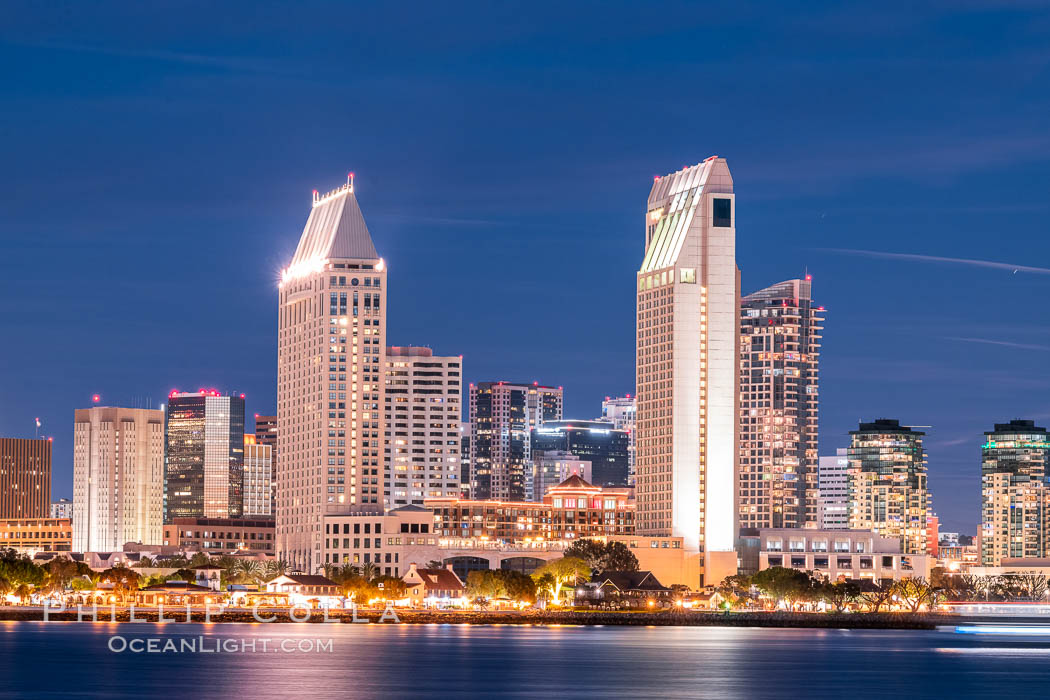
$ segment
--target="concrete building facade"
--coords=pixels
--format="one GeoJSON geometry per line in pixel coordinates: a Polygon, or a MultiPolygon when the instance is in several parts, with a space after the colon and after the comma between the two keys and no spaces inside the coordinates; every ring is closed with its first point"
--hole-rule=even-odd
{"type": "Polygon", "coordinates": [[[386,347],[386,382],[384,402],[384,502],[389,510],[406,505],[422,505],[424,498],[460,495],[461,455],[462,382],[463,364],[461,356],[435,356],[428,347],[386,347]]]}
{"type": "Polygon", "coordinates": [[[818,478],[820,530],[848,530],[850,521],[848,481],[849,462],[846,448],[838,448],[835,455],[820,456],[818,462],[818,478]]]}
{"type": "Polygon", "coordinates": [[[273,457],[271,445],[258,443],[255,434],[245,434],[244,439],[243,504],[243,518],[261,517],[273,517],[273,457]]]}
{"type": "Polygon", "coordinates": [[[898,580],[902,578],[928,577],[931,559],[926,554],[911,554],[902,552],[899,537],[882,537],[870,531],[827,531],[807,529],[787,528],[759,530],[759,570],[774,567],[791,568],[802,571],[811,571],[832,580],[840,579],[880,581],[884,579],[898,580]]]}
{"type": "Polygon", "coordinates": [[[347,184],[322,196],[315,192],[310,214],[291,263],[283,272],[278,293],[278,394],[277,553],[295,569],[315,573],[322,563],[324,514],[349,510],[353,505],[383,505],[383,461],[387,271],[374,246],[349,177],[347,184]]]}
{"type": "Polygon", "coordinates": [[[736,571],[736,490],[739,432],[739,275],[735,259],[735,200],[732,177],[725,159],[716,157],[653,181],[645,217],[645,254],[637,275],[636,372],[637,394],[636,483],[639,535],[682,537],[686,550],[703,552],[704,581],[717,583],[736,571]]]}
{"type": "Polygon", "coordinates": [[[160,410],[114,407],[94,407],[75,411],[73,457],[73,550],[79,552],[120,550],[128,541],[146,545],[159,544],[162,536],[164,497],[164,412],[160,410]]]}

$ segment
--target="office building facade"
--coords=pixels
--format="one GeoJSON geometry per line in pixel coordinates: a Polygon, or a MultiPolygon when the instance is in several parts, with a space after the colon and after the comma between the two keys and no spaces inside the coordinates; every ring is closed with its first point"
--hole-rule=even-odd
{"type": "Polygon", "coordinates": [[[243,513],[244,432],[245,424],[244,396],[222,395],[216,390],[202,389],[196,392],[170,392],[165,414],[165,450],[164,491],[165,523],[177,518],[240,518],[243,513]]]}
{"type": "Polygon", "coordinates": [[[386,352],[387,365],[384,410],[384,501],[387,509],[391,509],[406,505],[422,505],[424,499],[430,497],[456,496],[460,495],[462,398],[462,356],[435,356],[428,347],[387,347],[386,352]]]}
{"type": "Polygon", "coordinates": [[[879,419],[869,423],[861,423],[858,429],[850,432],[851,444],[847,450],[849,489],[850,530],[869,530],[883,537],[899,539],[903,554],[926,554],[928,550],[926,542],[930,501],[927,486],[927,462],[923,444],[924,433],[901,425],[897,420],[879,419]]]}
{"type": "Polygon", "coordinates": [[[52,442],[48,439],[0,438],[0,519],[48,518],[50,511],[51,470],[52,442]]]}
{"type": "Polygon", "coordinates": [[[243,506],[242,516],[246,518],[259,517],[273,517],[273,491],[272,484],[273,468],[272,445],[259,443],[255,434],[244,434],[243,506]]]}
{"type": "Polygon", "coordinates": [[[518,384],[506,382],[484,382],[469,386],[469,398],[471,494],[473,498],[524,501],[530,470],[531,448],[531,430],[547,422],[562,419],[563,389],[532,384],[518,384]]]}
{"type": "Polygon", "coordinates": [[[985,432],[985,440],[981,447],[982,457],[982,518],[980,544],[982,566],[1000,566],[1005,558],[1050,558],[1050,437],[1046,429],[1029,420],[1014,420],[1007,423],[995,424],[993,430],[985,432]]]}
{"type": "Polygon", "coordinates": [[[255,436],[256,444],[265,445],[271,447],[271,461],[272,467],[271,480],[271,503],[274,510],[276,506],[277,472],[277,460],[278,424],[276,415],[267,415],[255,414],[255,436]]]}
{"type": "Polygon", "coordinates": [[[75,551],[120,551],[128,541],[152,546],[161,543],[164,497],[164,412],[160,410],[114,407],[93,407],[75,410],[73,457],[73,547],[75,551]]]}
{"type": "Polygon", "coordinates": [[[818,462],[818,481],[820,530],[849,530],[849,505],[848,478],[849,462],[846,448],[838,448],[835,455],[820,456],[818,462]]]}
{"type": "Polygon", "coordinates": [[[645,215],[645,256],[637,274],[636,371],[637,398],[636,475],[638,534],[682,537],[686,550],[703,552],[704,582],[715,583],[736,572],[736,482],[738,451],[739,319],[739,276],[735,259],[735,206],[733,180],[724,158],[712,157],[699,164],[654,180],[645,215]]]}
{"type": "Polygon", "coordinates": [[[818,457],[818,362],[820,351],[822,308],[813,304],[809,275],[804,279],[787,280],[742,298],[740,308],[740,409],[739,526],[743,528],[819,527],[818,457]]]}
{"type": "Polygon", "coordinates": [[[386,266],[377,253],[362,214],[350,179],[347,184],[322,196],[315,192],[310,214],[291,264],[283,271],[278,294],[278,398],[277,554],[296,570],[314,574],[322,564],[323,515],[362,505],[383,505],[383,425],[387,274],[386,266]]]}
{"type": "Polygon", "coordinates": [[[591,478],[586,479],[598,487],[628,487],[630,435],[624,430],[619,430],[604,421],[557,420],[547,422],[531,431],[531,459],[535,463],[544,452],[566,452],[590,463],[591,478]]]}

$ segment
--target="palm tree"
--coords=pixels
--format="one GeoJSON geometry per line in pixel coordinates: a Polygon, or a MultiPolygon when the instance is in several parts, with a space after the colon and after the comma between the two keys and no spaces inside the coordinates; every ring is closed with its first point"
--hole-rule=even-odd
{"type": "Polygon", "coordinates": [[[6,596],[8,594],[13,590],[13,586],[7,578],[0,576],[0,597],[6,596]]]}
{"type": "Polygon", "coordinates": [[[239,561],[236,570],[238,580],[251,583],[258,584],[263,577],[263,567],[258,561],[247,559],[239,561]]]}
{"type": "Polygon", "coordinates": [[[27,583],[23,583],[15,588],[14,593],[19,599],[22,604],[25,604],[30,598],[32,594],[32,589],[27,583]]]}
{"type": "Polygon", "coordinates": [[[323,576],[330,580],[334,580],[335,573],[338,569],[337,565],[330,562],[325,562],[322,567],[323,571],[323,576]]]}
{"type": "Polygon", "coordinates": [[[265,571],[265,577],[267,581],[285,574],[287,570],[287,563],[282,559],[267,561],[265,571]]]}
{"type": "Polygon", "coordinates": [[[361,572],[359,567],[351,563],[347,562],[341,567],[337,575],[341,581],[357,578],[361,576],[361,572]]]}
{"type": "Polygon", "coordinates": [[[206,552],[198,552],[190,559],[189,563],[190,567],[203,566],[211,564],[211,558],[206,552]]]}
{"type": "Polygon", "coordinates": [[[156,568],[156,560],[147,556],[143,556],[134,566],[136,568],[156,568]]]}
{"type": "Polygon", "coordinates": [[[373,562],[367,562],[362,565],[360,570],[362,578],[367,582],[371,582],[375,577],[379,575],[379,569],[373,562]]]}

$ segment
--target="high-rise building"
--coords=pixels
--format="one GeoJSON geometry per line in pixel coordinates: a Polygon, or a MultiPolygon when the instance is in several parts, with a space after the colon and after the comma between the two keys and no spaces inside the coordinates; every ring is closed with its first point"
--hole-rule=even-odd
{"type": "Polygon", "coordinates": [[[628,485],[629,448],[630,438],[626,430],[617,430],[606,421],[560,420],[547,422],[531,431],[531,457],[534,462],[545,452],[566,452],[590,463],[590,474],[583,479],[599,487],[624,487],[628,485]]]}
{"type": "Polygon", "coordinates": [[[635,438],[636,416],[636,400],[629,394],[624,397],[606,397],[602,406],[602,419],[612,422],[616,429],[626,431],[629,437],[628,454],[628,486],[635,486],[635,438]]]}
{"type": "Polygon", "coordinates": [[[532,476],[527,485],[527,502],[542,502],[545,495],[549,490],[575,475],[591,484],[591,463],[569,452],[556,451],[534,452],[532,462],[532,476]]]}
{"type": "Polygon", "coordinates": [[[0,519],[48,518],[50,514],[51,466],[52,445],[50,439],[0,438],[0,519]]]}
{"type": "Polygon", "coordinates": [[[164,412],[160,410],[100,406],[75,410],[73,454],[73,551],[120,551],[126,543],[133,542],[149,545],[160,545],[162,538],[164,491],[164,412]]]}
{"type": "Polygon", "coordinates": [[[472,498],[523,501],[530,472],[530,434],[532,429],[562,417],[563,388],[505,382],[483,382],[471,385],[469,394],[471,435],[469,460],[471,472],[470,487],[472,498]]]}
{"type": "Polygon", "coordinates": [[[244,429],[245,425],[244,396],[221,395],[217,390],[202,389],[196,392],[173,391],[169,394],[165,420],[164,512],[165,523],[176,518],[241,518],[243,510],[244,429]]]}
{"type": "Polygon", "coordinates": [[[273,490],[272,486],[273,466],[273,449],[271,445],[259,443],[255,434],[245,434],[244,439],[243,502],[243,518],[252,518],[261,516],[273,517],[273,490]]]}
{"type": "Polygon", "coordinates": [[[904,554],[926,554],[928,550],[926,541],[930,501],[927,485],[927,462],[923,444],[924,433],[899,424],[898,420],[878,419],[870,423],[861,423],[858,429],[850,432],[851,444],[847,451],[848,456],[850,529],[873,531],[880,536],[899,539],[904,554]]]}
{"type": "Polygon", "coordinates": [[[73,515],[73,503],[70,499],[60,498],[59,500],[50,502],[50,518],[55,519],[69,519],[72,523],[73,515]]]}
{"type": "Polygon", "coordinates": [[[848,478],[849,462],[846,448],[838,448],[835,455],[821,456],[818,463],[818,478],[820,530],[849,530],[849,509],[848,478]]]}
{"type": "Polygon", "coordinates": [[[819,527],[818,478],[818,365],[823,307],[813,305],[810,278],[808,274],[805,279],[788,280],[750,294],[741,300],[740,388],[739,527],[766,528],[819,527]]]}
{"type": "Polygon", "coordinates": [[[384,501],[388,510],[407,505],[422,505],[424,498],[460,496],[461,438],[462,356],[434,356],[431,349],[423,347],[387,347],[384,424],[384,501]]]}
{"type": "Polygon", "coordinates": [[[257,444],[270,446],[272,470],[270,481],[271,485],[271,505],[275,509],[276,502],[277,474],[277,452],[278,430],[277,416],[255,414],[255,439],[257,444]]]}
{"type": "Polygon", "coordinates": [[[460,497],[464,499],[471,499],[471,463],[470,465],[471,425],[469,422],[465,421],[460,424],[460,456],[461,460],[460,481],[460,497]]]}
{"type": "Polygon", "coordinates": [[[981,562],[983,566],[1001,566],[1003,558],[1045,558],[1050,556],[1050,436],[1045,428],[1036,426],[1032,420],[1014,420],[1008,423],[995,424],[993,430],[985,432],[985,440],[982,446],[982,487],[981,562]]]}
{"type": "Polygon", "coordinates": [[[326,512],[339,512],[359,504],[383,504],[383,472],[382,457],[387,269],[376,251],[355,195],[352,178],[347,184],[322,196],[315,193],[311,211],[291,264],[283,271],[279,291],[277,553],[294,569],[314,574],[322,564],[323,517],[326,512]]]}
{"type": "Polygon", "coordinates": [[[736,574],[736,478],[738,453],[739,319],[739,275],[735,259],[735,207],[732,177],[724,158],[712,157],[699,164],[654,180],[645,217],[645,255],[637,275],[636,373],[637,395],[636,485],[639,534],[682,537],[685,550],[703,552],[704,582],[717,584],[727,575],[736,574]]]}

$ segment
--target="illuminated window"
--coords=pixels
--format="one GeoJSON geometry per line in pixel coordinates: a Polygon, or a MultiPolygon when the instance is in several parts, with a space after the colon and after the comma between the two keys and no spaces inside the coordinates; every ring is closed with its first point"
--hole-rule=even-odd
{"type": "Polygon", "coordinates": [[[680,268],[680,282],[687,284],[696,284],[696,272],[694,268],[680,268]]]}

